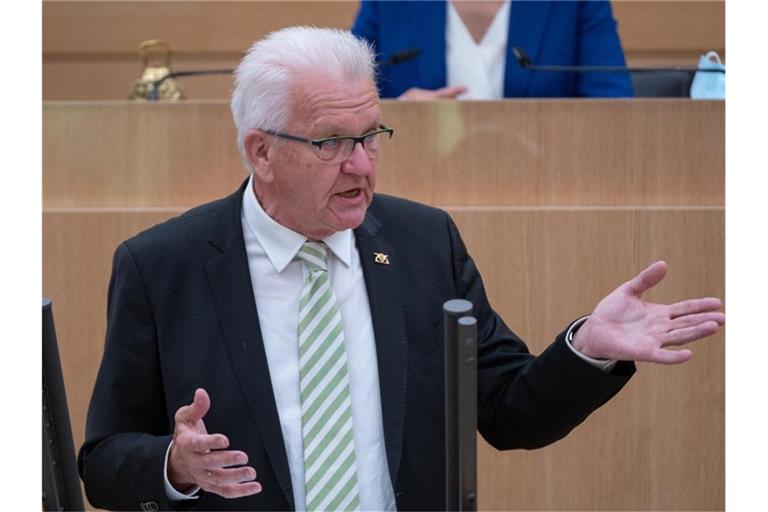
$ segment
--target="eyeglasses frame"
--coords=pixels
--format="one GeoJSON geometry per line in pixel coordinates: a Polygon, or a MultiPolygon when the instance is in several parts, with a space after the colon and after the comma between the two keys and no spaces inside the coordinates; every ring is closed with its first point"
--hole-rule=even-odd
{"type": "Polygon", "coordinates": [[[322,144],[329,141],[340,140],[353,140],[352,153],[358,143],[366,150],[365,143],[365,139],[373,135],[377,135],[382,133],[386,133],[390,136],[388,140],[392,138],[394,130],[380,123],[377,130],[365,134],[360,136],[334,136],[317,139],[310,139],[286,133],[269,130],[262,130],[263,132],[276,137],[312,145],[317,147],[318,151],[322,149],[322,144]]]}

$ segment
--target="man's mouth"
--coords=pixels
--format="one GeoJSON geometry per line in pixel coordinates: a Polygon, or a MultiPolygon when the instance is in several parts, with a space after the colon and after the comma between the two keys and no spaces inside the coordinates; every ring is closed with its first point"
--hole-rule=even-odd
{"type": "Polygon", "coordinates": [[[353,188],[355,189],[351,189],[344,192],[339,193],[339,195],[345,198],[352,198],[356,197],[361,193],[361,189],[359,188],[353,188]]]}

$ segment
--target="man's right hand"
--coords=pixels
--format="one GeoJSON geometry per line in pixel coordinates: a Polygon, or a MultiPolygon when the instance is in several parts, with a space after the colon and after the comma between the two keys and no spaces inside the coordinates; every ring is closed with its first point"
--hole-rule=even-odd
{"type": "Polygon", "coordinates": [[[193,402],[189,405],[179,408],[175,415],[175,424],[167,471],[168,479],[175,489],[181,492],[188,492],[196,486],[226,498],[236,498],[259,493],[262,489],[261,484],[255,480],[257,472],[252,467],[244,465],[248,462],[247,454],[241,451],[227,450],[230,441],[222,434],[208,434],[203,419],[210,407],[210,399],[205,389],[199,388],[195,393],[193,402]]]}

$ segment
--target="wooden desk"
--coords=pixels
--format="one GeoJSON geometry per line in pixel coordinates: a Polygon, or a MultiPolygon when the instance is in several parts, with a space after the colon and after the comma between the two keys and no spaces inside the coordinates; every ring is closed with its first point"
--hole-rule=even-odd
{"type": "MultiPolygon", "coordinates": [[[[397,131],[379,166],[379,190],[446,208],[455,219],[481,271],[493,306],[536,353],[541,351],[569,321],[587,312],[609,291],[654,259],[666,259],[671,269],[666,281],[649,295],[649,300],[672,301],[691,296],[724,296],[724,103],[683,100],[574,100],[514,101],[494,102],[384,103],[385,120],[397,131]]],[[[43,271],[44,293],[53,299],[76,444],[82,443],[86,410],[101,355],[105,328],[106,292],[114,247],[122,240],[189,207],[231,193],[244,178],[226,101],[150,105],[125,102],[44,103],[44,248],[43,271]]],[[[680,367],[639,366],[638,373],[620,394],[561,442],[535,452],[497,452],[479,439],[479,505],[481,509],[547,510],[562,509],[714,510],[724,509],[724,334],[697,345],[694,360],[680,367]]]]}

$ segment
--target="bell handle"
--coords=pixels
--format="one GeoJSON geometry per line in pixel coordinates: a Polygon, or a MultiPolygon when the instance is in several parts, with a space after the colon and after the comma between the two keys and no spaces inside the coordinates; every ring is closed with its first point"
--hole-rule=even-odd
{"type": "Polygon", "coordinates": [[[165,63],[166,67],[170,68],[171,58],[175,51],[173,46],[166,41],[159,39],[150,39],[152,40],[147,40],[141,43],[139,47],[139,54],[142,60],[144,67],[147,67],[149,58],[148,50],[152,48],[165,48],[165,63]]]}

